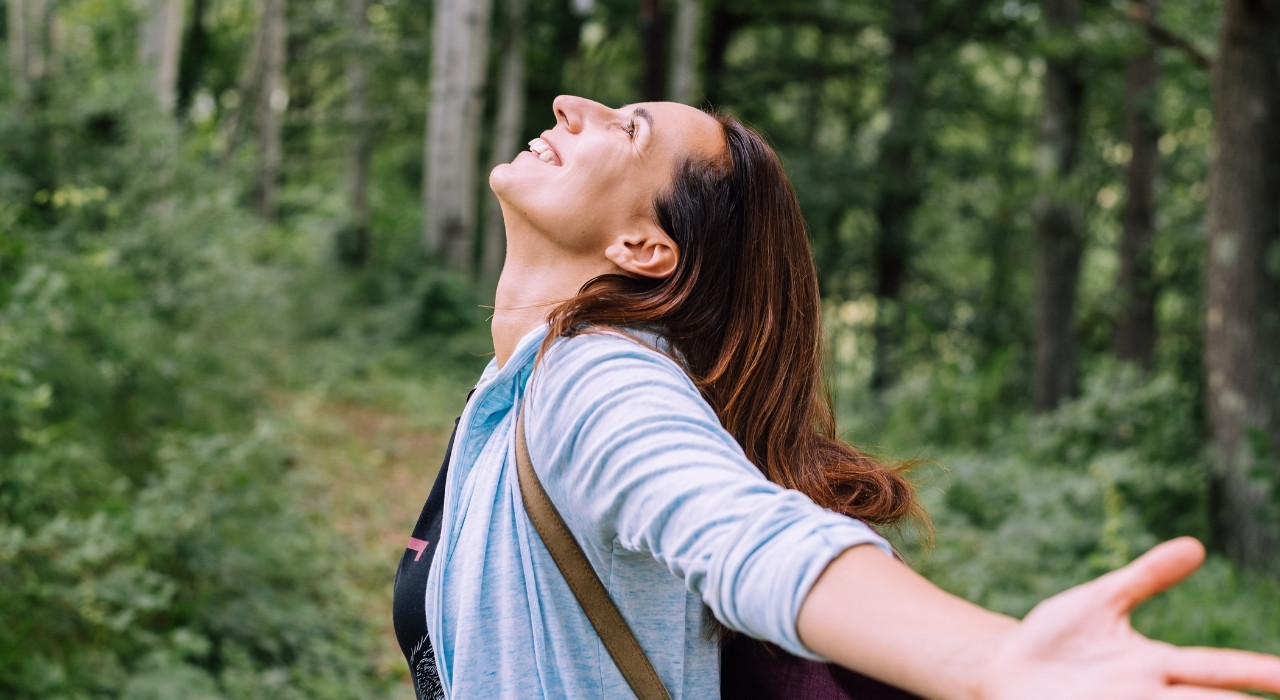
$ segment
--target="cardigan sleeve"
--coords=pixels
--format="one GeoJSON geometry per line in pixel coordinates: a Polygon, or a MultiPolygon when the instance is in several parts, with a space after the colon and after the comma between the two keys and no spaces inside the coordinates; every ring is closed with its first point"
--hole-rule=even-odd
{"type": "Polygon", "coordinates": [[[755,468],[680,367],[668,357],[634,339],[613,333],[588,333],[557,342],[534,371],[525,412],[530,453],[543,485],[579,541],[606,550],[613,546],[650,555],[686,583],[724,624],[735,630],[776,643],[795,655],[826,661],[800,644],[795,622],[806,594],[830,561],[850,546],[872,543],[891,556],[893,550],[878,534],[860,521],[820,508],[804,495],[769,482],[755,468]]]}

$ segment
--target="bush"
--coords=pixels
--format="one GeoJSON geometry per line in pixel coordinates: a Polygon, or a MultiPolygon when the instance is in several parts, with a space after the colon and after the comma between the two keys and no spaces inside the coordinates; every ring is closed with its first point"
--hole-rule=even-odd
{"type": "Polygon", "coordinates": [[[195,159],[182,159],[172,127],[131,100],[124,88],[119,95],[58,93],[37,117],[22,123],[0,119],[6,146],[47,142],[52,186],[20,169],[27,160],[0,158],[0,252],[0,294],[0,696],[7,698],[375,698],[388,684],[374,663],[380,621],[358,618],[348,600],[352,572],[334,530],[308,503],[313,499],[283,441],[257,412],[293,334],[288,302],[290,264],[297,262],[288,231],[261,225],[240,208],[236,191],[195,159]],[[105,143],[75,114],[136,115],[105,143]],[[57,129],[57,138],[39,141],[38,129],[57,129]],[[71,115],[53,125],[43,120],[55,114],[71,115]]]}
{"type": "MultiPolygon", "coordinates": [[[[930,405],[928,388],[907,381],[890,397],[891,436],[897,449],[931,458],[934,464],[918,473],[921,494],[936,526],[936,548],[929,551],[909,529],[899,543],[913,565],[939,585],[979,604],[1020,617],[1039,601],[1124,564],[1161,540],[1188,533],[1207,540],[1208,465],[1202,454],[1192,391],[1165,375],[1145,376],[1129,367],[1102,364],[1087,376],[1083,395],[1047,415],[1033,418],[1019,414],[978,426],[963,426],[966,401],[982,402],[992,392],[986,383],[946,384],[941,391],[948,401],[930,405]],[[919,435],[942,438],[936,442],[908,444],[907,416],[915,412],[928,414],[919,435]],[[972,436],[985,435],[983,452],[972,451],[972,436]]],[[[1280,589],[1274,581],[1239,571],[1216,555],[1191,580],[1139,609],[1134,624],[1147,634],[1176,643],[1227,646],[1276,652],[1280,647],[1280,589]]]]}

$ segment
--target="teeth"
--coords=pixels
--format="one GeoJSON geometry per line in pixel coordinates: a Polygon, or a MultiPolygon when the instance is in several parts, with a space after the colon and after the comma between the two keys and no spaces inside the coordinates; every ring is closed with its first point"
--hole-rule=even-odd
{"type": "Polygon", "coordinates": [[[539,159],[546,163],[552,163],[557,160],[554,152],[546,141],[541,138],[535,138],[529,142],[529,150],[535,154],[539,159]]]}

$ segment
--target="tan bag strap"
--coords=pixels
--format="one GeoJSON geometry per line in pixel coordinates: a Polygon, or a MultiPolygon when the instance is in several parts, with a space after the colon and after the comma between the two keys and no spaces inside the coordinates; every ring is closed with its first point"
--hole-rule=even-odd
{"type": "Polygon", "coordinates": [[[526,442],[522,401],[517,415],[516,430],[516,449],[518,480],[525,509],[559,570],[629,686],[640,700],[671,700],[668,692],[627,623],[543,488],[532,465],[526,442]]]}

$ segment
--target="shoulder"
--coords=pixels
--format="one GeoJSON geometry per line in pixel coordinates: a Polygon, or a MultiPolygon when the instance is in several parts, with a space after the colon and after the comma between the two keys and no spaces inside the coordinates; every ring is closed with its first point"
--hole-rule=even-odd
{"type": "Polygon", "coordinates": [[[660,336],[642,331],[611,329],[591,329],[555,341],[535,366],[530,386],[531,408],[537,422],[590,421],[593,416],[609,413],[612,420],[623,420],[643,412],[645,407],[661,406],[668,410],[710,417],[714,414],[682,366],[670,355],[665,342],[660,336]]]}
{"type": "Polygon", "coordinates": [[[535,372],[548,380],[574,381],[593,371],[633,371],[669,376],[692,386],[692,382],[682,367],[674,357],[665,339],[653,332],[635,329],[593,328],[580,331],[572,336],[556,340],[546,352],[535,372]]]}

